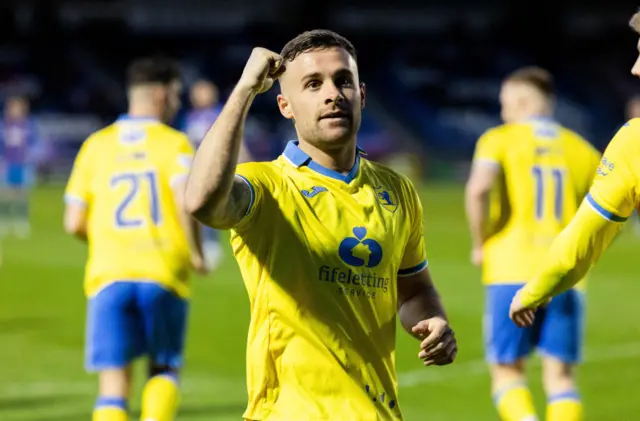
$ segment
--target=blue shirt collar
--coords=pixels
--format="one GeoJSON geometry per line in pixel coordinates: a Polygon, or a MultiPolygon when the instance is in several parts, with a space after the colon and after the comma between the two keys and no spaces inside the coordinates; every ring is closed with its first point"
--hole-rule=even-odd
{"type": "Polygon", "coordinates": [[[524,119],[525,122],[533,122],[552,123],[556,123],[555,119],[551,116],[547,115],[537,115],[539,116],[534,116],[524,119]]]}
{"type": "Polygon", "coordinates": [[[297,168],[304,165],[321,174],[344,182],[348,184],[356,177],[359,169],[361,154],[366,154],[360,147],[356,147],[357,151],[355,163],[351,169],[347,174],[343,174],[322,166],[313,161],[310,156],[299,148],[299,141],[289,141],[282,155],[293,165],[297,168]]]}
{"type": "Polygon", "coordinates": [[[137,117],[131,116],[127,114],[121,114],[117,119],[116,121],[119,122],[127,121],[138,122],[159,122],[159,119],[158,119],[154,117],[137,117]]]}

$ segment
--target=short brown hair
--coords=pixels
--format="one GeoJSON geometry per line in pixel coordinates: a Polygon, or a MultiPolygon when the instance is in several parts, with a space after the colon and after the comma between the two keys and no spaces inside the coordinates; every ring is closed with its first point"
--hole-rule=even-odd
{"type": "Polygon", "coordinates": [[[509,74],[505,80],[508,82],[517,82],[529,84],[538,90],[547,97],[551,97],[555,95],[555,86],[553,77],[550,72],[540,67],[531,66],[519,69],[509,74]]]}
{"type": "Polygon", "coordinates": [[[127,84],[129,88],[139,85],[156,83],[159,84],[167,85],[174,81],[181,79],[181,73],[179,64],[174,60],[164,57],[146,57],[135,60],[131,63],[127,71],[127,84]]]}
{"type": "Polygon", "coordinates": [[[352,43],[340,34],[330,30],[320,29],[315,30],[307,31],[300,34],[288,42],[283,48],[280,54],[285,61],[291,61],[301,54],[312,50],[329,49],[327,48],[337,47],[345,49],[356,61],[357,53],[352,43]]]}
{"type": "Polygon", "coordinates": [[[632,17],[629,22],[629,26],[635,31],[640,34],[640,12],[636,12],[632,17]]]}

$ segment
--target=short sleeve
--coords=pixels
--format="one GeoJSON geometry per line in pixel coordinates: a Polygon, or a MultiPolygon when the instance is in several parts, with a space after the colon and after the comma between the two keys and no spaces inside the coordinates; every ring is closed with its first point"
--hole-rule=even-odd
{"type": "Polygon", "coordinates": [[[632,125],[628,123],[620,129],[607,148],[602,158],[587,198],[588,203],[604,218],[616,222],[623,222],[630,216],[637,205],[637,199],[635,189],[637,182],[637,177],[634,171],[633,160],[639,158],[640,150],[637,143],[640,133],[638,124],[632,125]]]}
{"type": "Polygon", "coordinates": [[[504,157],[504,145],[499,135],[497,134],[495,129],[493,129],[488,131],[480,137],[476,145],[473,160],[474,164],[479,163],[484,163],[492,165],[501,166],[503,165],[504,157]]]}
{"type": "Polygon", "coordinates": [[[169,170],[169,174],[171,186],[174,186],[188,177],[192,164],[194,156],[194,151],[193,147],[186,136],[181,136],[178,143],[178,147],[175,154],[170,157],[169,170]]]}
{"type": "Polygon", "coordinates": [[[423,212],[421,202],[416,190],[412,183],[407,178],[406,182],[408,186],[408,199],[406,204],[409,215],[410,224],[408,227],[409,231],[408,235],[408,239],[404,248],[403,255],[398,273],[399,277],[410,276],[420,272],[427,267],[427,261],[423,231],[423,212]]]}
{"type": "Polygon", "coordinates": [[[82,145],[75,159],[71,173],[65,191],[64,199],[66,203],[80,205],[87,208],[90,205],[92,197],[91,186],[92,170],[91,151],[91,142],[88,138],[82,145]]]}

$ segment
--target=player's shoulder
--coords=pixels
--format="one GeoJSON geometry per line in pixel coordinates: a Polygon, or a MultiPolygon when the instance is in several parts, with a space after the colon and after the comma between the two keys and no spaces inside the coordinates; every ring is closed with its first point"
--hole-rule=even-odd
{"type": "Polygon", "coordinates": [[[110,124],[90,134],[84,141],[82,145],[83,149],[94,149],[102,147],[109,144],[111,140],[117,136],[117,129],[115,124],[110,124]]]}
{"type": "Polygon", "coordinates": [[[236,174],[241,176],[251,182],[259,182],[263,184],[274,183],[280,183],[283,175],[283,163],[280,158],[272,161],[248,162],[239,164],[236,169],[236,174]]]}
{"type": "Polygon", "coordinates": [[[163,143],[173,143],[176,145],[181,145],[185,143],[189,143],[189,139],[187,135],[183,132],[163,123],[158,123],[153,125],[150,125],[148,130],[153,137],[163,141],[163,143]]]}
{"type": "Polygon", "coordinates": [[[479,141],[486,141],[490,139],[495,140],[499,140],[504,139],[515,130],[521,129],[518,124],[512,123],[506,123],[490,127],[483,132],[482,133],[479,138],[479,141]]]}
{"type": "Polygon", "coordinates": [[[410,178],[383,164],[372,161],[365,158],[361,158],[361,169],[364,173],[363,175],[368,178],[366,181],[372,184],[374,188],[382,188],[391,189],[399,193],[401,196],[406,198],[414,196],[415,187],[410,178]]]}
{"type": "Polygon", "coordinates": [[[633,118],[620,127],[616,133],[616,137],[631,138],[640,142],[640,118],[633,118]]]}
{"type": "Polygon", "coordinates": [[[618,130],[613,138],[609,143],[604,155],[610,158],[615,154],[618,160],[623,158],[627,160],[631,159],[635,161],[640,160],[640,118],[636,118],[630,120],[621,127],[618,130]]]}

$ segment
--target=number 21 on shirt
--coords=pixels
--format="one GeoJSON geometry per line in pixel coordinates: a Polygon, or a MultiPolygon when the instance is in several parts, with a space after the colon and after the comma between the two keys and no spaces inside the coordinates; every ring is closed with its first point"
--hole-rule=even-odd
{"type": "Polygon", "coordinates": [[[537,220],[541,220],[546,216],[545,212],[547,205],[545,201],[547,197],[547,193],[548,189],[552,189],[553,193],[553,215],[558,221],[562,220],[563,212],[564,189],[565,177],[565,169],[560,167],[550,167],[535,165],[532,169],[532,174],[534,179],[535,199],[535,215],[537,220]]]}
{"type": "Polygon", "coordinates": [[[134,172],[120,173],[111,178],[110,183],[111,188],[124,192],[123,197],[115,209],[114,219],[116,227],[124,229],[141,227],[150,220],[153,225],[158,225],[161,220],[157,175],[155,171],[145,171],[143,172],[134,172]]]}

